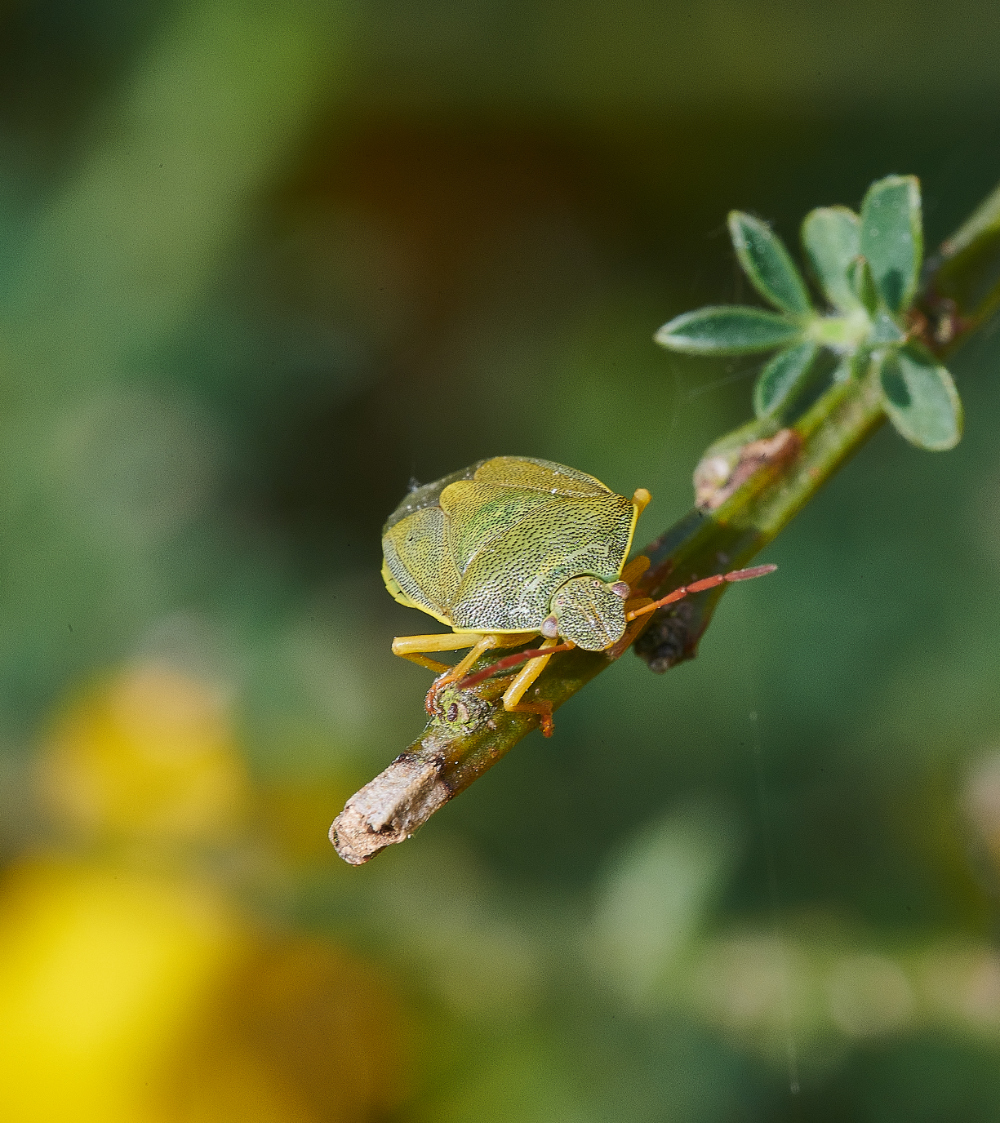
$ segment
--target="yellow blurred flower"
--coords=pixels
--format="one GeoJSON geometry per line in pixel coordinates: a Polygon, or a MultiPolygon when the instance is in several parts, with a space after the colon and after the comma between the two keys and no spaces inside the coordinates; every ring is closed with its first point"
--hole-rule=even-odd
{"type": "Polygon", "coordinates": [[[218,901],[183,884],[160,882],[118,870],[31,863],[18,868],[0,896],[0,1117],[24,1123],[50,1123],[71,1118],[81,1123],[150,1118],[136,1113],[150,1075],[235,954],[232,925],[218,901]]]}
{"type": "MultiPolygon", "coordinates": [[[[329,942],[292,935],[261,935],[222,892],[187,861],[136,862],[133,848],[88,848],[89,858],[34,858],[13,867],[0,887],[0,1120],[22,1123],[363,1123],[398,1107],[405,1096],[406,1038],[403,1007],[379,971],[329,942]]],[[[125,670],[72,704],[59,720],[42,757],[41,786],[53,809],[90,839],[187,841],[214,835],[235,825],[250,792],[223,701],[212,687],[164,666],[144,665],[125,670]]]]}
{"type": "Polygon", "coordinates": [[[238,754],[221,691],[169,667],[152,663],[128,668],[105,685],[78,699],[59,719],[47,743],[41,770],[42,796],[60,819],[73,826],[101,834],[181,838],[222,834],[236,822],[246,801],[248,782],[238,754]]]}
{"type": "Polygon", "coordinates": [[[21,1123],[283,1123],[363,1123],[398,1105],[405,1094],[406,1033],[400,1004],[378,972],[342,950],[319,941],[295,937],[261,939],[213,894],[180,881],[66,863],[29,863],[17,869],[0,894],[0,1118],[21,1123]]]}

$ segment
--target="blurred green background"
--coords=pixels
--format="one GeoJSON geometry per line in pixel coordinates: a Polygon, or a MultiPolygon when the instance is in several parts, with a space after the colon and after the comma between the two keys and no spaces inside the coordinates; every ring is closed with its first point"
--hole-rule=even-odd
{"type": "Polygon", "coordinates": [[[819,4],[763,0],[420,2],[13,0],[0,10],[0,527],[0,853],[0,1117],[21,1123],[244,1123],[726,1121],[990,1122],[1000,1117],[1000,953],[996,946],[1000,829],[998,340],[988,329],[954,361],[968,425],[956,452],[922,454],[882,431],[766,553],[780,573],[728,595],[697,660],[660,679],[628,656],[559,713],[553,740],[533,736],[408,843],[357,870],[340,863],[325,836],[344,800],[419,734],[428,673],[390,656],[391,636],[427,630],[427,619],[392,602],[379,580],[379,526],[407,488],[496,453],[538,455],[590,471],[619,491],[652,490],[642,541],[689,508],[691,469],[705,445],[748,417],[754,364],[680,359],[655,348],[651,332],[678,311],[745,297],[723,223],[732,206],[763,215],[790,241],[810,207],[859,201],[869,181],[893,171],[921,176],[929,246],[948,234],[1000,177],[1000,7],[985,0],[819,4]]]}

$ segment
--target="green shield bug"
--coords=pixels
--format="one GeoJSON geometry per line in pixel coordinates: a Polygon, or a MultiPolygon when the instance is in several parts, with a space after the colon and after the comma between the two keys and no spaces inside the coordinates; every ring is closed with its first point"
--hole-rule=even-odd
{"type": "Polygon", "coordinates": [[[502,697],[507,711],[537,713],[546,737],[552,733],[551,703],[521,701],[553,654],[576,646],[593,652],[626,646],[643,624],[628,625],[662,605],[721,583],[758,576],[775,568],[769,565],[711,577],[675,591],[658,601],[632,597],[631,588],[650,564],[642,555],[625,564],[639,515],[652,498],[647,490],[639,487],[630,500],[614,492],[592,476],[553,462],[527,457],[495,457],[411,490],[383,526],[383,578],[389,592],[400,604],[420,609],[451,628],[453,632],[395,638],[392,652],[440,674],[426,697],[429,713],[441,688],[460,680],[483,653],[493,648],[520,647],[542,636],[540,647],[508,657],[459,684],[466,685],[524,662],[502,697]],[[453,667],[427,657],[427,652],[472,649],[453,667]]]}

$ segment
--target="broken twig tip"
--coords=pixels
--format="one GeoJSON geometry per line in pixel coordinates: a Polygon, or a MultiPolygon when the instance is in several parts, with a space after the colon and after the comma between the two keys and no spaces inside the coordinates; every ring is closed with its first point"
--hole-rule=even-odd
{"type": "Polygon", "coordinates": [[[440,764],[436,761],[418,760],[403,755],[351,797],[331,827],[329,837],[341,858],[352,865],[363,865],[386,847],[406,840],[441,806],[451,798],[452,792],[440,777],[440,764]]]}

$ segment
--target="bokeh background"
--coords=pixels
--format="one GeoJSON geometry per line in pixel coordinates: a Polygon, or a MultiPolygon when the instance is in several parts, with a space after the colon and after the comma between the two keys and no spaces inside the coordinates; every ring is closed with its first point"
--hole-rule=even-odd
{"type": "Polygon", "coordinates": [[[697,660],[660,679],[628,656],[559,713],[553,740],[534,735],[408,843],[355,870],[338,861],[325,834],[344,801],[419,733],[428,674],[389,655],[391,636],[426,630],[428,620],[393,603],[379,581],[379,526],[407,488],[498,452],[543,456],[588,470],[622,492],[648,486],[647,538],[686,512],[698,452],[748,416],[753,364],[683,360],[655,349],[651,333],[676,312],[745,297],[723,226],[731,206],[762,214],[790,241],[811,206],[858,202],[868,182],[891,171],[921,175],[929,244],[948,234],[1000,177],[1000,7],[990,2],[715,0],[479,0],[282,0],[9,0],[0,10],[0,748],[0,1117],[21,1123],[476,1123],[992,1121],[1000,1117],[1000,950],[996,947],[1000,849],[1000,477],[999,341],[987,331],[952,364],[968,409],[966,438],[954,453],[922,454],[882,431],[766,553],[780,573],[727,595],[697,660]]]}

